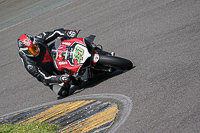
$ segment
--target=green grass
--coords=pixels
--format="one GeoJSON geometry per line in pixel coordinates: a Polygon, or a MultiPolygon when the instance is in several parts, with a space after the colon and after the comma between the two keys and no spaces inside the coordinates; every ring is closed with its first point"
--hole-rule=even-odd
{"type": "Polygon", "coordinates": [[[32,123],[22,124],[13,125],[11,124],[6,124],[0,125],[0,133],[56,133],[54,132],[60,128],[61,127],[59,127],[55,125],[49,125],[49,123],[47,122],[30,122],[32,123]]]}

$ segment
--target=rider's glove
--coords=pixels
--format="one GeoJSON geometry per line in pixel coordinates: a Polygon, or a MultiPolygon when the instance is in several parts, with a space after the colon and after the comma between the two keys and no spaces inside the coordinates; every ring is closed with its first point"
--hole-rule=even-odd
{"type": "Polygon", "coordinates": [[[69,31],[65,31],[65,37],[72,38],[76,38],[78,33],[77,32],[76,30],[67,30],[69,31]]]}

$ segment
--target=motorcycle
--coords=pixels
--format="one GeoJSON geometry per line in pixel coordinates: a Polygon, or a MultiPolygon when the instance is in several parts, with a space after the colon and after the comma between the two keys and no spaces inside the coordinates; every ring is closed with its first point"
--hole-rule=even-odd
{"type": "Polygon", "coordinates": [[[130,69],[134,67],[131,61],[120,57],[116,57],[112,51],[111,53],[103,50],[103,49],[101,45],[97,45],[93,43],[96,36],[95,35],[91,35],[85,38],[75,38],[68,40],[60,39],[55,42],[54,47],[51,51],[54,65],[59,72],[59,73],[66,74],[70,75],[68,85],[70,89],[71,84],[72,85],[79,85],[83,82],[89,81],[93,79],[94,79],[100,75],[103,75],[108,74],[120,69],[125,71],[130,69]]]}

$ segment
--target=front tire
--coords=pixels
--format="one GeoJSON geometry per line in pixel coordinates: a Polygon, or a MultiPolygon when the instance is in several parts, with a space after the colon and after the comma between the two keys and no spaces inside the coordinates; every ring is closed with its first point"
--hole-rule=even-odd
{"type": "Polygon", "coordinates": [[[125,70],[129,70],[133,68],[133,65],[131,61],[120,57],[113,56],[109,56],[101,54],[99,54],[99,61],[96,63],[102,64],[100,65],[108,66],[119,69],[125,70]]]}

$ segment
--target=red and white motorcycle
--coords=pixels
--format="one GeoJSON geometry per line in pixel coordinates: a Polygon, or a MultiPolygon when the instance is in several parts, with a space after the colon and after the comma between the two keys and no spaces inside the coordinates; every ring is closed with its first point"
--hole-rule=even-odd
{"type": "Polygon", "coordinates": [[[99,45],[99,46],[93,43],[94,39],[97,36],[91,35],[89,37],[83,38],[76,38],[68,40],[64,40],[62,39],[58,40],[55,42],[55,46],[52,50],[52,57],[54,61],[54,65],[61,74],[65,73],[71,75],[70,78],[69,84],[72,85],[78,85],[83,82],[93,79],[97,77],[97,75],[107,74],[119,69],[124,70],[128,70],[134,67],[131,61],[126,59],[114,56],[114,54],[102,50],[102,46],[99,45]]]}

